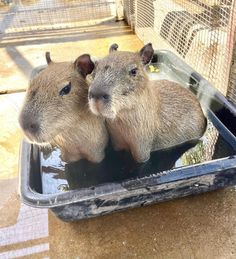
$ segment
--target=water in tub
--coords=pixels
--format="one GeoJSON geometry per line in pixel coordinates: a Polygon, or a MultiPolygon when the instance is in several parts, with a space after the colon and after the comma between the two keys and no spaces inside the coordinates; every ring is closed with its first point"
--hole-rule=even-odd
{"type": "MultiPolygon", "coordinates": [[[[54,193],[63,192],[71,189],[86,188],[96,186],[105,183],[119,181],[132,178],[149,176],[153,174],[157,174],[170,169],[200,163],[211,160],[228,156],[235,154],[235,152],[219,133],[212,123],[208,119],[208,127],[203,137],[196,143],[187,143],[171,149],[161,151],[153,152],[150,159],[147,163],[140,165],[135,163],[127,152],[115,152],[108,148],[105,160],[99,164],[93,164],[83,160],[73,163],[64,163],[60,158],[60,151],[57,149],[51,150],[50,152],[41,150],[41,166],[42,188],[42,193],[54,193]]],[[[153,65],[146,67],[151,80],[155,80],[166,79],[181,83],[181,79],[177,78],[171,70],[166,65],[151,64],[153,65]]]]}

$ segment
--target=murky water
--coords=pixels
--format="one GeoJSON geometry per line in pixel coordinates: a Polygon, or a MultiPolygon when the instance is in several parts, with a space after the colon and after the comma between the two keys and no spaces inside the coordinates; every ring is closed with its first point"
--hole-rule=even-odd
{"type": "MultiPolygon", "coordinates": [[[[165,170],[204,162],[233,155],[235,154],[235,150],[224,139],[212,123],[208,119],[208,127],[203,137],[196,143],[188,143],[166,150],[154,152],[151,154],[151,158],[146,164],[138,164],[133,161],[129,153],[125,152],[114,152],[110,147],[108,148],[105,160],[99,164],[93,164],[84,160],[77,162],[68,164],[61,161],[60,156],[60,151],[57,149],[50,152],[41,152],[41,161],[42,193],[50,193],[63,192],[72,189],[91,187],[96,186],[100,184],[147,176],[159,173],[165,170]]],[[[169,68],[162,65],[155,72],[149,73],[151,79],[166,79],[182,83],[180,79],[175,77],[175,75],[169,68]]]]}
{"type": "Polygon", "coordinates": [[[84,160],[77,162],[68,164],[61,161],[60,158],[60,152],[58,149],[54,150],[48,158],[44,158],[43,153],[41,158],[42,164],[42,181],[43,193],[53,193],[62,191],[66,191],[70,189],[84,188],[98,185],[99,184],[133,178],[146,176],[158,173],[170,169],[199,163],[236,154],[235,152],[227,142],[221,137],[216,129],[211,122],[208,122],[208,127],[205,134],[199,142],[194,146],[195,143],[187,143],[178,147],[162,151],[153,152],[149,161],[143,165],[137,164],[133,161],[129,154],[125,152],[115,152],[111,149],[107,150],[106,159],[100,164],[93,164],[84,160]]]}

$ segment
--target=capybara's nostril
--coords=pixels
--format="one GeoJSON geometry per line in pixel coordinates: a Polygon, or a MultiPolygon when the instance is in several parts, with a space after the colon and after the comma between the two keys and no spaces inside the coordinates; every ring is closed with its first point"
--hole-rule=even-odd
{"type": "Polygon", "coordinates": [[[110,95],[107,94],[103,92],[91,92],[90,90],[89,95],[89,99],[92,99],[104,101],[108,101],[110,99],[110,95]]]}
{"type": "Polygon", "coordinates": [[[107,94],[105,94],[101,96],[101,99],[105,100],[109,100],[109,95],[107,94]]]}
{"type": "Polygon", "coordinates": [[[39,132],[40,128],[40,126],[38,122],[33,119],[32,120],[32,116],[28,114],[23,113],[19,118],[19,121],[20,125],[24,131],[28,132],[32,134],[35,134],[39,132]]]}
{"type": "Polygon", "coordinates": [[[29,126],[29,131],[33,133],[37,133],[38,132],[40,127],[39,128],[39,124],[35,123],[31,123],[29,126]]]}

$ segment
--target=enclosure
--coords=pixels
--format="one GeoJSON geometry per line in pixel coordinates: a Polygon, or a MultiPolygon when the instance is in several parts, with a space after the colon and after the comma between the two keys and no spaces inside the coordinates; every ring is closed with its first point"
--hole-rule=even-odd
{"type": "MultiPolygon", "coordinates": [[[[0,146],[1,167],[0,178],[2,201],[0,208],[0,259],[21,256],[44,256],[53,258],[60,253],[62,257],[103,258],[143,257],[150,258],[216,258],[220,256],[224,258],[233,258],[236,251],[234,244],[236,237],[234,229],[236,208],[234,187],[196,197],[191,197],[104,217],[70,225],[60,222],[46,210],[34,209],[20,203],[17,197],[17,173],[19,144],[22,137],[17,122],[17,118],[31,72],[34,68],[45,64],[44,51],[51,51],[52,58],[58,61],[72,60],[82,53],[90,53],[94,56],[99,57],[106,55],[111,44],[117,42],[122,50],[138,51],[144,43],[151,42],[156,50],[167,50],[172,52],[189,65],[225,96],[235,108],[236,101],[236,76],[235,63],[236,53],[235,46],[236,4],[234,0],[145,0],[6,0],[0,0],[0,53],[2,64],[0,72],[1,111],[0,116],[2,124],[0,146]],[[63,244],[69,248],[67,252],[61,244],[63,244]],[[96,247],[91,251],[90,246],[96,247]]],[[[219,132],[211,129],[208,133],[207,143],[196,152],[185,154],[182,161],[191,161],[195,163],[216,158],[216,154],[221,147],[219,132]]],[[[236,118],[228,120],[223,115],[219,115],[226,125],[231,127],[236,118]]]]}

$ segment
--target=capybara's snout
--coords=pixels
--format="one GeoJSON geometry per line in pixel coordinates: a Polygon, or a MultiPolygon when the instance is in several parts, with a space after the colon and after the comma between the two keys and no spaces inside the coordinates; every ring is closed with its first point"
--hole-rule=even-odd
{"type": "Polygon", "coordinates": [[[106,112],[109,108],[111,104],[111,96],[109,92],[104,89],[100,89],[95,87],[90,87],[90,89],[88,95],[90,110],[96,115],[104,114],[103,115],[105,116],[106,112]]]}
{"type": "Polygon", "coordinates": [[[27,113],[23,111],[22,111],[19,117],[19,123],[22,129],[26,135],[30,140],[32,140],[36,139],[40,132],[40,125],[37,118],[31,114],[27,113]]]}
{"type": "Polygon", "coordinates": [[[101,101],[106,103],[109,102],[110,98],[111,98],[109,94],[103,91],[95,90],[90,90],[89,92],[89,96],[88,96],[90,100],[93,99],[95,101],[101,101]]]}

